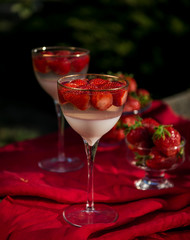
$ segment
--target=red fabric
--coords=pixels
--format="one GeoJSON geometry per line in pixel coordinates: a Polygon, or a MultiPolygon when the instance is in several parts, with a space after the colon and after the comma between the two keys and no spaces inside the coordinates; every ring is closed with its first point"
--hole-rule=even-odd
{"type": "MultiPolygon", "coordinates": [[[[174,188],[161,190],[143,191],[135,189],[133,183],[135,179],[143,176],[145,172],[129,165],[126,158],[125,145],[124,141],[118,148],[113,151],[97,152],[95,163],[95,202],[105,202],[111,205],[119,214],[119,218],[115,223],[90,225],[80,228],[74,227],[64,221],[62,215],[62,211],[69,204],[86,201],[86,193],[87,171],[86,165],[78,171],[66,173],[54,173],[45,171],[39,168],[37,164],[39,160],[49,157],[53,157],[56,153],[57,134],[51,134],[37,139],[20,142],[8,145],[0,149],[0,196],[5,197],[0,204],[0,240],[20,240],[27,239],[31,240],[72,239],[123,240],[133,239],[138,240],[143,239],[190,239],[190,191],[190,160],[189,156],[190,142],[190,121],[175,114],[170,107],[160,101],[154,101],[151,108],[143,115],[153,117],[162,123],[167,124],[173,124],[187,140],[186,149],[186,161],[180,168],[167,174],[175,184],[174,188]],[[183,232],[184,238],[181,237],[183,232]]],[[[69,129],[65,137],[65,147],[66,153],[70,156],[78,156],[86,163],[84,148],[81,138],[73,130],[69,129]]]]}

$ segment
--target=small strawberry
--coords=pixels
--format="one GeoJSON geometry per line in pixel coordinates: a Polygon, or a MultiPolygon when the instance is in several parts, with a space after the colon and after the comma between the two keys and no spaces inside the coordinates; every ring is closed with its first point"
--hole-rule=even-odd
{"type": "MultiPolygon", "coordinates": [[[[82,71],[87,65],[88,64],[89,64],[90,59],[89,55],[83,55],[85,56],[75,57],[74,57],[71,59],[72,63],[71,65],[72,71],[77,73],[82,71]]],[[[77,51],[75,54],[77,55],[77,51]]]]}
{"type": "Polygon", "coordinates": [[[132,96],[129,94],[127,98],[126,105],[125,103],[124,110],[122,111],[126,112],[130,112],[135,110],[139,110],[141,107],[140,101],[136,98],[132,96]]]}
{"type": "Polygon", "coordinates": [[[101,92],[99,91],[93,91],[91,97],[91,103],[93,107],[99,110],[103,110],[102,111],[107,109],[111,106],[113,102],[113,98],[111,93],[106,91],[101,92]]]}
{"type": "Polygon", "coordinates": [[[156,130],[153,135],[153,141],[154,143],[161,152],[167,156],[171,156],[175,155],[178,151],[178,147],[179,147],[181,141],[181,137],[179,132],[170,125],[159,125],[160,126],[156,127],[156,130]]]}
{"type": "Polygon", "coordinates": [[[153,147],[150,153],[149,152],[149,157],[146,161],[146,166],[150,168],[151,169],[160,170],[164,170],[164,169],[168,170],[168,169],[172,168],[172,166],[176,163],[177,159],[177,157],[176,156],[168,157],[163,154],[157,147],[153,147]]]}
{"type": "Polygon", "coordinates": [[[125,137],[124,130],[120,128],[116,127],[118,126],[116,124],[111,130],[102,137],[103,140],[106,140],[106,142],[111,141],[120,141],[124,139],[125,137]]]}
{"type": "Polygon", "coordinates": [[[138,122],[140,120],[140,117],[137,115],[124,115],[124,113],[121,117],[121,122],[123,127],[129,127],[135,124],[137,120],[138,122]]]}
{"type": "Polygon", "coordinates": [[[100,86],[104,84],[107,84],[108,81],[105,79],[99,78],[95,78],[91,80],[90,79],[89,84],[97,86],[100,86]]]}
{"type": "Polygon", "coordinates": [[[81,110],[85,110],[89,108],[90,97],[89,92],[80,90],[69,89],[71,88],[75,88],[77,87],[75,83],[69,82],[64,84],[65,88],[60,88],[62,89],[58,91],[59,95],[59,99],[61,99],[63,103],[66,101],[71,103],[76,107],[81,110]]]}
{"type": "Polygon", "coordinates": [[[129,92],[135,92],[137,89],[137,83],[135,79],[131,76],[129,75],[130,76],[126,76],[126,78],[129,84],[129,89],[128,87],[129,92]]]}
{"type": "Polygon", "coordinates": [[[151,102],[151,97],[149,91],[145,89],[139,88],[136,93],[140,102],[142,108],[143,107],[144,107],[151,102]]]}
{"type": "Polygon", "coordinates": [[[62,57],[55,57],[50,63],[49,61],[49,65],[53,72],[54,71],[56,74],[61,75],[65,75],[69,73],[70,72],[71,64],[70,60],[68,58],[62,57]]]}
{"type": "Polygon", "coordinates": [[[154,129],[160,125],[157,121],[152,118],[145,118],[143,119],[142,120],[142,125],[146,127],[151,135],[153,135],[156,129],[154,129]]]}
{"type": "Polygon", "coordinates": [[[76,80],[72,80],[71,83],[75,84],[77,87],[86,85],[87,83],[87,79],[74,79],[76,80]]]}
{"type": "Polygon", "coordinates": [[[34,70],[36,71],[44,74],[50,72],[50,69],[45,58],[40,54],[41,55],[34,56],[33,58],[33,62],[34,70]]]}
{"type": "Polygon", "coordinates": [[[133,125],[131,131],[130,129],[126,136],[127,140],[130,144],[134,144],[137,145],[141,143],[142,142],[147,142],[147,143],[151,142],[148,130],[146,130],[148,129],[142,126],[138,126],[139,123],[136,123],[137,127],[133,125]]]}

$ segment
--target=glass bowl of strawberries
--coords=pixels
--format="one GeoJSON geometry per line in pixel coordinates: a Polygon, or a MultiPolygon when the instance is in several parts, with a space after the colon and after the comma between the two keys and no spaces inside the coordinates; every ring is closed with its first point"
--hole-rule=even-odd
{"type": "Polygon", "coordinates": [[[185,160],[185,140],[175,128],[171,125],[162,125],[152,118],[145,118],[143,119],[137,116],[134,124],[130,124],[126,125],[125,129],[126,133],[127,155],[127,160],[134,166],[141,169],[145,170],[145,176],[141,179],[136,180],[135,183],[136,188],[143,190],[161,189],[173,187],[173,183],[165,177],[165,172],[175,169],[181,165],[185,160]]]}

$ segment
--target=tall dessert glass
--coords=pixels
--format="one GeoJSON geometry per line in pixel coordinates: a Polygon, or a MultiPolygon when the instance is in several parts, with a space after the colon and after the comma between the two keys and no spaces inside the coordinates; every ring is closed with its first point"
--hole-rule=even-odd
{"type": "Polygon", "coordinates": [[[63,215],[65,220],[71,224],[79,227],[87,224],[100,223],[110,223],[115,221],[118,215],[112,207],[102,204],[94,204],[94,190],[93,179],[94,181],[93,172],[94,160],[99,139],[113,127],[121,116],[123,110],[123,106],[126,101],[128,90],[128,83],[124,80],[120,80],[119,77],[99,74],[81,74],[77,75],[66,76],[58,80],[58,92],[61,109],[66,119],[72,128],[78,133],[79,133],[83,140],[87,157],[88,169],[87,200],[86,204],[80,204],[72,205],[64,210],[63,215]]]}
{"type": "Polygon", "coordinates": [[[79,169],[83,166],[83,162],[79,158],[75,157],[71,158],[65,156],[64,145],[64,119],[61,112],[58,100],[57,89],[57,81],[60,77],[76,73],[87,73],[90,58],[88,50],[74,47],[62,47],[54,46],[52,47],[43,47],[32,49],[32,59],[34,72],[37,79],[41,87],[53,98],[55,106],[58,122],[58,154],[56,157],[42,160],[38,164],[40,167],[46,170],[56,172],[66,172],[75,170],[79,169]]]}

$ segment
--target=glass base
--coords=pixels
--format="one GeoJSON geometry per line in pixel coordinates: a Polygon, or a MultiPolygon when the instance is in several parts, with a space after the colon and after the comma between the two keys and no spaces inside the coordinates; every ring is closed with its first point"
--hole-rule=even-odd
{"type": "Polygon", "coordinates": [[[111,207],[103,204],[96,204],[94,210],[86,210],[86,205],[84,204],[81,204],[77,205],[73,205],[66,208],[63,213],[63,216],[66,221],[72,225],[79,227],[89,224],[104,223],[112,223],[116,221],[118,217],[118,215],[116,211],[111,207]]]}
{"type": "Polygon", "coordinates": [[[174,186],[172,182],[171,182],[167,179],[163,178],[159,179],[154,179],[146,178],[146,177],[139,180],[135,181],[135,185],[137,189],[144,190],[152,190],[161,189],[170,188],[174,186]]]}
{"type": "Polygon", "coordinates": [[[57,158],[47,159],[40,161],[38,164],[39,167],[45,170],[53,172],[58,172],[60,173],[73,171],[78,170],[84,166],[84,162],[79,159],[80,158],[75,157],[73,158],[65,158],[64,161],[58,161],[58,159],[57,158]]]}

